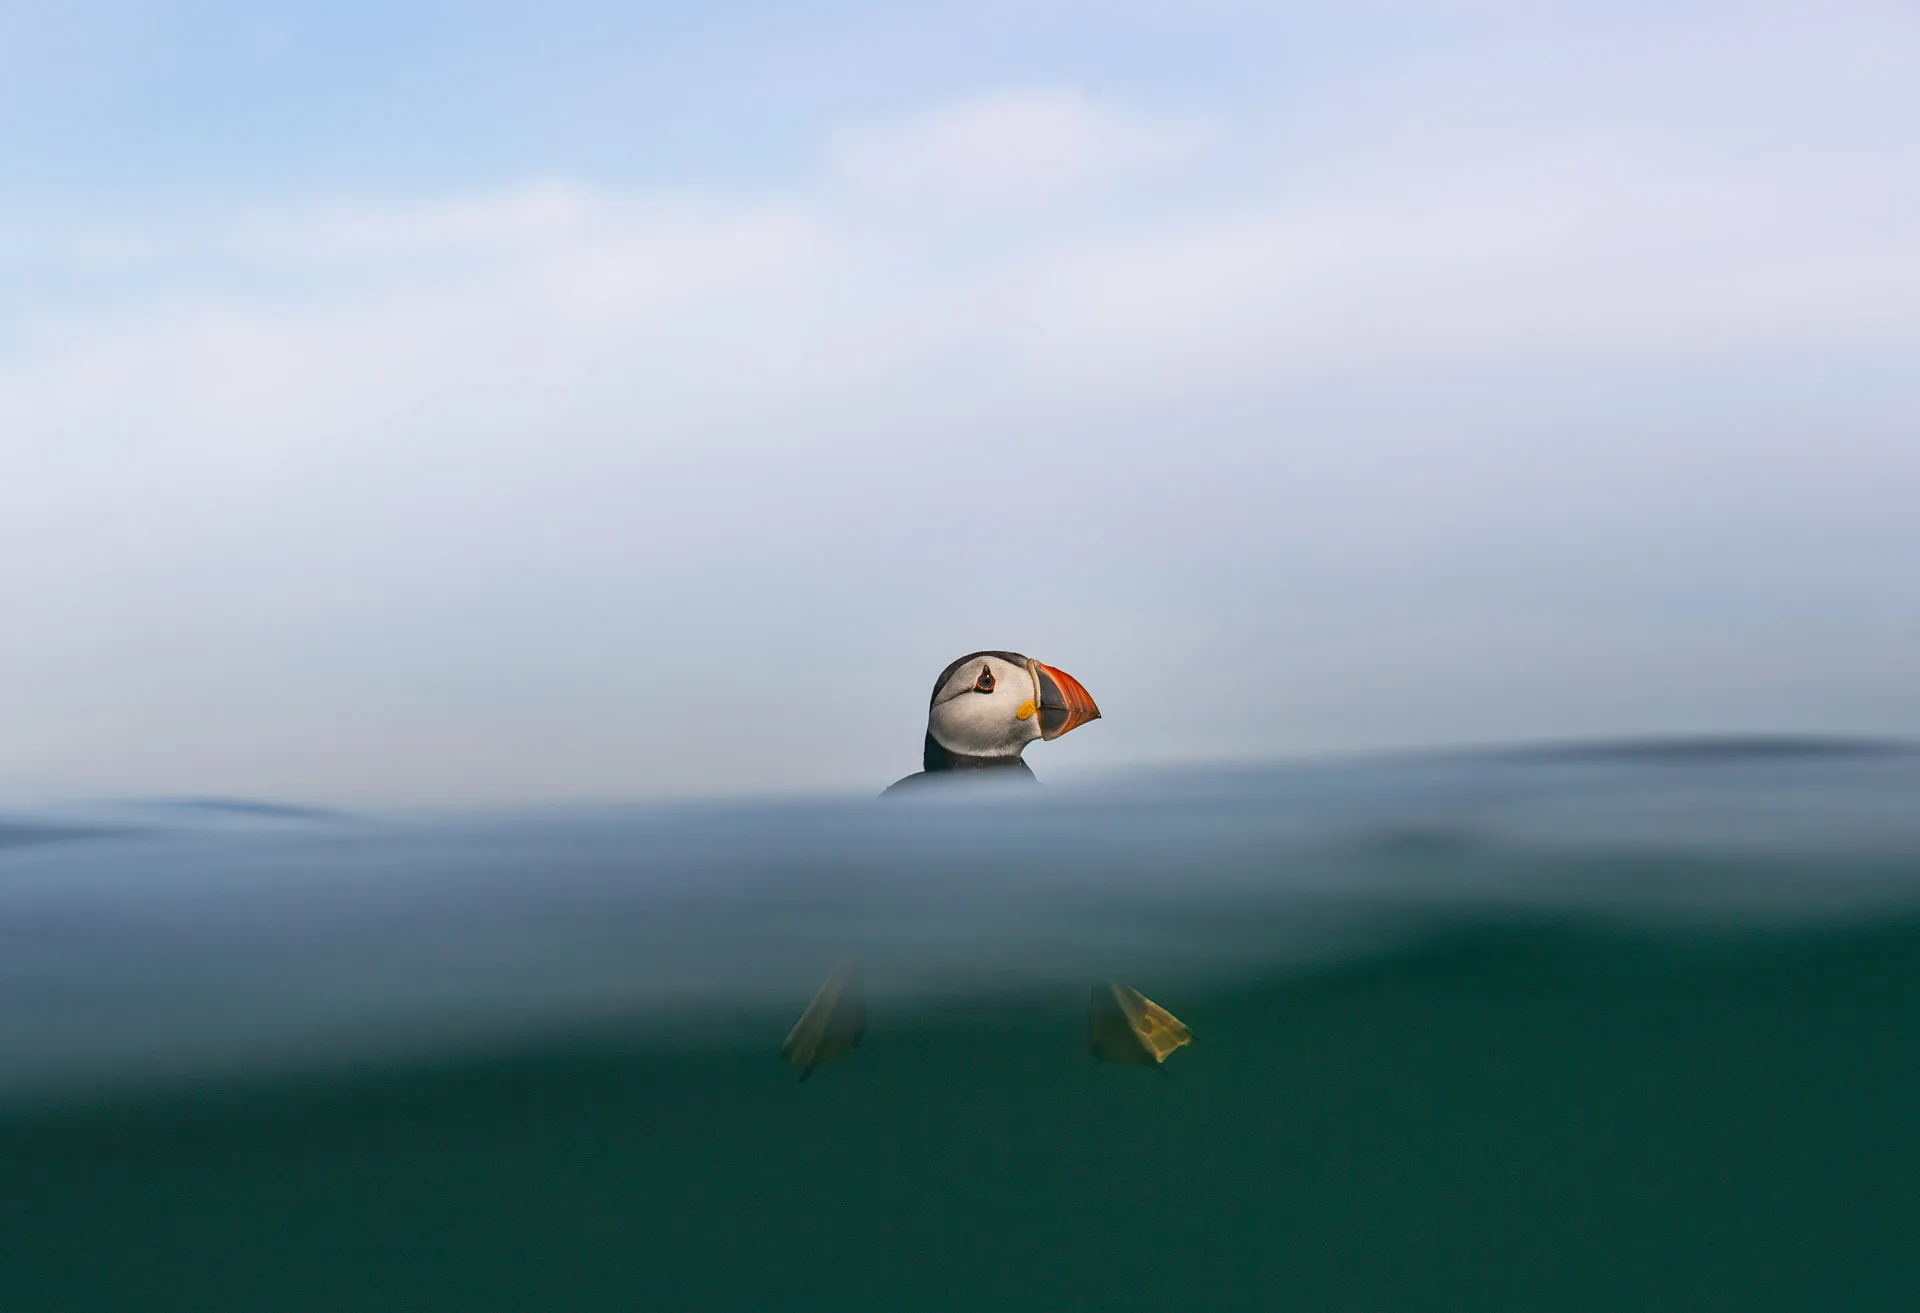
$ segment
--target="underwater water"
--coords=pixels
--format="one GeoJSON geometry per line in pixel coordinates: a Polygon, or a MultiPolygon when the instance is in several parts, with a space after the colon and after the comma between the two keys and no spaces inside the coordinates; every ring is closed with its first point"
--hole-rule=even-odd
{"type": "Polygon", "coordinates": [[[1870,745],[1747,742],[1645,745],[1172,772],[1067,788],[962,787],[911,797],[375,817],[168,802],[0,815],[0,1310],[1048,1309],[1872,1310],[1920,1307],[1920,753],[1870,745]],[[1090,988],[1112,978],[1138,988],[1191,1026],[1196,1040],[1158,1068],[1095,1064],[1086,1045],[1090,988]],[[780,1042],[842,953],[860,962],[870,1011],[864,1045],[798,1083],[780,1042]]]}

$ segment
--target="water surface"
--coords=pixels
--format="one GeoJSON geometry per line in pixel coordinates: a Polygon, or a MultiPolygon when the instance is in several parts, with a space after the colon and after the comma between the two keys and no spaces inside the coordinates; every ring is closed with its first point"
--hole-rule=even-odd
{"type": "Polygon", "coordinates": [[[1391,1309],[1893,1309],[1920,1299],[1920,754],[1872,745],[1749,742],[1531,751],[1171,773],[1079,787],[957,789],[947,796],[400,817],[154,802],[35,810],[0,820],[0,1309],[1204,1308],[1391,1309]],[[1132,983],[1182,1016],[1199,1038],[1159,1070],[1094,1065],[1084,1046],[1088,988],[1107,977],[1132,983]],[[863,962],[873,1007],[867,1044],[802,1085],[777,1056],[781,1037],[842,951],[863,962]]]}

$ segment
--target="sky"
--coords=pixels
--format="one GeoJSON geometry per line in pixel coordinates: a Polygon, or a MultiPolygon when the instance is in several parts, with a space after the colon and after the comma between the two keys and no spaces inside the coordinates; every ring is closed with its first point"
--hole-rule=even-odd
{"type": "Polygon", "coordinates": [[[874,790],[916,768],[929,688],[949,659],[979,647],[1021,650],[1078,676],[1106,718],[1029,754],[1043,778],[1151,764],[1675,732],[1920,735],[1920,9],[1898,2],[1565,5],[1462,0],[1289,3],[877,5],[0,3],[0,788],[91,795],[218,794],[364,806],[874,790]]]}

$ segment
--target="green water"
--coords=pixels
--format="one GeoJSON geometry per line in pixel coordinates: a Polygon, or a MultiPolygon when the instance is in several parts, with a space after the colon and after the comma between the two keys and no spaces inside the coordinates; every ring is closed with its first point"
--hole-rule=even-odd
{"type": "Polygon", "coordinates": [[[1207,773],[886,806],[864,799],[421,819],[127,809],[0,816],[0,1313],[574,1310],[1729,1310],[1920,1309],[1920,756],[1908,751],[1775,743],[1435,758],[1207,773]],[[778,1053],[787,1029],[843,948],[857,952],[870,983],[867,1043],[801,1085],[778,1053]],[[1160,1068],[1095,1065],[1086,1048],[1087,991],[1108,975],[1140,988],[1189,1023],[1198,1039],[1160,1068]]]}
{"type": "Polygon", "coordinates": [[[799,1086],[766,1043],[660,1053],[634,1042],[469,1059],[424,1070],[256,1084],[15,1114],[0,1128],[5,1309],[1068,1309],[1905,1309],[1920,1302],[1920,925],[1826,934],[1629,939],[1547,926],[1483,929],[1246,991],[1182,1001],[1199,1040],[1161,1070],[1093,1066],[1073,1007],[1036,1005],[877,1027],[864,1049],[799,1086]]]}

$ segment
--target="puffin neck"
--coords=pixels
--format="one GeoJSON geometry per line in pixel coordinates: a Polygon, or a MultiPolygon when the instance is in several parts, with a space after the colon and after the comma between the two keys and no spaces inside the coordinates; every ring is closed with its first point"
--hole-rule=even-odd
{"type": "Polygon", "coordinates": [[[1031,775],[1031,769],[1018,754],[992,757],[972,756],[954,753],[939,743],[929,731],[924,738],[923,768],[926,773],[996,769],[1016,770],[1031,775]]]}

